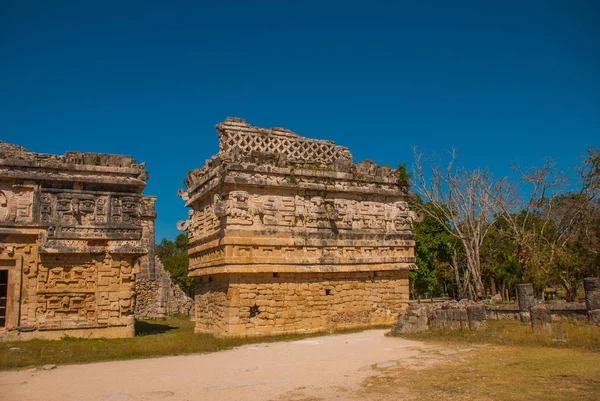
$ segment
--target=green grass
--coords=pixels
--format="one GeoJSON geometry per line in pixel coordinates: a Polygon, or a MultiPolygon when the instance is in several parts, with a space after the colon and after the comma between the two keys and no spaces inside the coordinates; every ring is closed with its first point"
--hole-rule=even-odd
{"type": "Polygon", "coordinates": [[[403,338],[426,341],[433,340],[449,343],[457,342],[468,343],[483,343],[514,346],[539,346],[559,348],[576,348],[593,351],[600,352],[600,327],[594,326],[580,322],[553,322],[551,333],[544,330],[532,330],[531,325],[512,320],[487,320],[487,327],[477,330],[462,329],[456,330],[432,330],[427,332],[402,335],[403,338]],[[560,326],[562,326],[562,338],[560,334],[560,326]]]}
{"type": "MultiPolygon", "coordinates": [[[[39,340],[0,343],[0,370],[4,370],[32,366],[41,366],[47,364],[63,364],[86,363],[101,361],[120,360],[212,352],[229,349],[240,345],[265,342],[288,341],[322,335],[326,333],[320,333],[297,335],[285,335],[250,338],[239,337],[235,338],[218,338],[205,334],[193,334],[194,324],[187,318],[169,318],[165,320],[136,321],[136,337],[132,338],[108,339],[78,339],[70,337],[66,337],[59,341],[39,340]],[[10,348],[18,348],[18,351],[10,351],[10,348]]],[[[346,333],[365,329],[340,330],[335,333],[346,333]]]]}

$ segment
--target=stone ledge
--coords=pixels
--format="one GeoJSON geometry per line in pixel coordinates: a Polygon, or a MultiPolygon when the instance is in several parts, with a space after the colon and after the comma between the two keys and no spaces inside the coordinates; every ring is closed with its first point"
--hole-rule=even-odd
{"type": "Polygon", "coordinates": [[[296,264],[287,266],[279,265],[260,264],[240,265],[227,265],[216,267],[197,269],[190,268],[189,277],[198,277],[210,275],[235,273],[240,274],[265,273],[342,273],[351,272],[355,273],[366,272],[393,271],[406,270],[417,270],[415,263],[379,263],[374,264],[322,265],[316,265],[299,266],[296,264]]]}

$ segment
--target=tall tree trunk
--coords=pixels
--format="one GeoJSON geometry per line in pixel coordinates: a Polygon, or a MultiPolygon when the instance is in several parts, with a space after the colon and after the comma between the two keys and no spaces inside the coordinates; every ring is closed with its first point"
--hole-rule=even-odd
{"type": "Polygon", "coordinates": [[[457,291],[456,293],[459,297],[463,294],[462,287],[460,280],[460,277],[458,263],[456,253],[455,251],[452,256],[452,259],[451,266],[454,272],[457,287],[457,291]]]}
{"type": "Polygon", "coordinates": [[[574,302],[576,297],[576,288],[574,288],[571,282],[567,279],[563,277],[560,277],[561,283],[565,289],[566,293],[566,298],[567,302],[574,302]]]}
{"type": "Polygon", "coordinates": [[[472,278],[473,288],[475,295],[476,300],[480,300],[485,298],[485,288],[483,284],[481,275],[479,259],[474,251],[465,247],[466,254],[468,263],[472,278]]]}
{"type": "Polygon", "coordinates": [[[464,279],[461,293],[460,294],[460,299],[464,299],[466,298],[471,286],[470,271],[468,268],[465,268],[463,273],[464,279]]]}

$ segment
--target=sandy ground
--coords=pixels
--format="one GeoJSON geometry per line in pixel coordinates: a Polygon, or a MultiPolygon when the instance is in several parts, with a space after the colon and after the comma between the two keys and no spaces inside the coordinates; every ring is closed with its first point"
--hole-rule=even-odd
{"type": "Polygon", "coordinates": [[[318,337],[298,341],[248,345],[217,353],[136,360],[60,366],[50,371],[37,371],[25,370],[0,373],[0,400],[5,401],[122,401],[237,400],[359,400],[362,380],[376,373],[373,366],[383,368],[419,354],[419,348],[428,348],[422,343],[384,336],[384,330],[371,330],[358,333],[318,337]]]}

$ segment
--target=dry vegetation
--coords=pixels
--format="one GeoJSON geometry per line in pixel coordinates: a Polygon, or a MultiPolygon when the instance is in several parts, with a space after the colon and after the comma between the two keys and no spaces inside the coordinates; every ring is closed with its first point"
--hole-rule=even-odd
{"type": "Polygon", "coordinates": [[[540,330],[533,331],[530,325],[511,320],[488,320],[486,329],[476,330],[435,330],[418,334],[402,335],[403,338],[425,341],[432,341],[450,343],[481,343],[512,346],[536,346],[558,348],[575,348],[600,352],[600,327],[593,326],[580,322],[553,322],[551,332],[540,330]]]}
{"type": "Polygon", "coordinates": [[[386,369],[379,369],[378,375],[369,378],[364,384],[364,399],[379,400],[404,399],[427,400],[499,400],[597,400],[600,392],[600,354],[565,348],[561,349],[523,346],[519,347],[487,346],[461,352],[458,348],[455,353],[432,353],[429,366],[409,363],[386,369]]]}
{"type": "Polygon", "coordinates": [[[426,342],[433,347],[414,360],[400,361],[398,365],[384,369],[374,369],[379,373],[364,382],[364,398],[374,400],[405,399],[427,400],[432,399],[457,400],[597,400],[600,393],[600,328],[581,324],[563,323],[563,341],[556,341],[558,326],[554,325],[552,335],[545,332],[533,332],[530,326],[513,321],[489,321],[487,329],[475,331],[461,330],[450,332],[437,331],[415,335],[407,335],[402,337],[426,342]]]}

